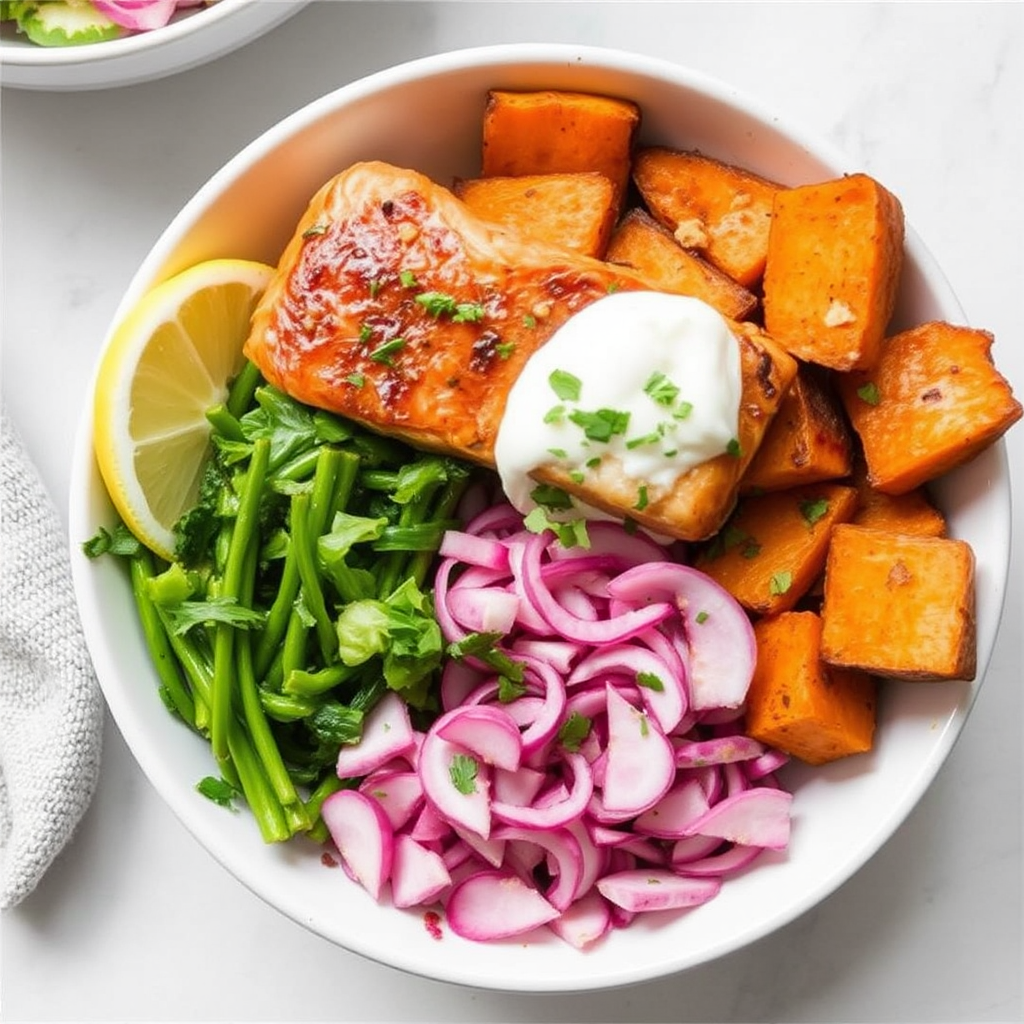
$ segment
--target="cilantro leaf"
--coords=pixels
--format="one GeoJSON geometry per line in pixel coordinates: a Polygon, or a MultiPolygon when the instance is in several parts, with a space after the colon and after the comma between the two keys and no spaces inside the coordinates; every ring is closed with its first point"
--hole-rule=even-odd
{"type": "Polygon", "coordinates": [[[566,371],[555,369],[549,376],[549,384],[558,398],[563,401],[579,401],[582,388],[582,382],[578,377],[566,371]]]}
{"type": "Polygon", "coordinates": [[[456,753],[449,764],[449,776],[454,787],[462,794],[468,795],[476,792],[476,782],[478,771],[478,763],[471,755],[456,753]]]}
{"type": "Polygon", "coordinates": [[[566,750],[576,753],[590,732],[591,726],[591,719],[573,710],[564,721],[558,732],[558,740],[566,750]]]}

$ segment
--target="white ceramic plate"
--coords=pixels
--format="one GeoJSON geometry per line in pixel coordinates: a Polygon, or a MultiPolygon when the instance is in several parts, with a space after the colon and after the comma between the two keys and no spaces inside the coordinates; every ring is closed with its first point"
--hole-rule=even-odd
{"type": "Polygon", "coordinates": [[[210,7],[183,10],[162,28],[103,43],[57,48],[38,46],[17,35],[12,24],[4,23],[0,38],[0,85],[41,90],[84,90],[126,85],[162,77],[203,64],[249,43],[300,10],[309,0],[221,0],[210,7]]]}
{"type": "MultiPolygon", "coordinates": [[[[784,782],[795,791],[793,840],[786,854],[764,856],[748,873],[728,881],[714,901],[687,913],[647,916],[582,954],[550,935],[489,945],[466,943],[446,931],[441,941],[431,937],[420,913],[377,906],[361,889],[320,863],[319,850],[302,844],[265,846],[248,814],[229,814],[195,794],[194,783],[214,769],[207,746],[169,716],[159,699],[122,567],[110,559],[91,563],[76,553],[73,571],[85,632],[110,709],[141,766],[183,822],[216,858],[264,900],[320,935],[375,960],[430,978],[495,989],[542,992],[600,989],[655,978],[713,959],[769,934],[815,905],[857,871],[895,831],[935,777],[965,722],[992,650],[1003,601],[1009,549],[1009,478],[1002,443],[938,484],[937,493],[955,535],[970,540],[977,557],[979,672],[976,683],[888,684],[882,690],[876,751],[820,768],[787,767],[784,782]]],[[[618,94],[638,101],[644,113],[643,140],[702,150],[792,185],[855,170],[840,155],[724,85],[669,63],[613,51],[527,44],[442,55],[392,69],[347,86],[301,110],[257,140],[218,173],[179,214],[143,264],[121,304],[124,311],[155,282],[201,259],[231,255],[274,262],[311,195],[329,177],[358,159],[378,158],[421,169],[441,181],[478,172],[481,114],[488,87],[555,87],[618,94]]],[[[923,245],[910,230],[907,245],[908,262],[897,315],[900,326],[938,317],[963,323],[963,312],[923,245]]],[[[70,519],[73,550],[112,514],[92,456],[89,411],[85,411],[74,457],[70,519]]]]}

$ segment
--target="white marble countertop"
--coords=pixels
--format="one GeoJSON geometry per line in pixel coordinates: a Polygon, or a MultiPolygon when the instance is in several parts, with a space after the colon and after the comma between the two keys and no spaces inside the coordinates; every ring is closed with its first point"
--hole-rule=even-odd
{"type": "MultiPolygon", "coordinates": [[[[205,67],[149,84],[78,94],[4,90],[2,98],[3,385],[7,405],[64,516],[71,445],[91,368],[110,317],[135,268],[180,206],[231,155],[281,116],[350,79],[406,59],[463,46],[516,41],[580,42],[645,51],[729,80],[838,145],[901,197],[909,220],[945,269],[971,323],[994,331],[996,361],[1024,395],[1024,200],[1024,4],[531,3],[318,2],[254,44],[205,67]]],[[[881,852],[834,895],[775,935],[705,966],[651,984],[593,995],[529,997],[470,991],[399,974],[336,948],[267,907],[223,870],[188,834],[146,781],[108,718],[99,790],[75,837],[33,895],[2,919],[2,1011],[5,1020],[66,1020],[809,1021],[969,1021],[1021,1019],[1021,687],[1022,563],[1017,545],[1004,624],[988,675],[961,739],[928,794],[881,852]]],[[[1024,434],[1019,427],[1007,440],[1017,488],[1023,484],[1024,434]]]]}

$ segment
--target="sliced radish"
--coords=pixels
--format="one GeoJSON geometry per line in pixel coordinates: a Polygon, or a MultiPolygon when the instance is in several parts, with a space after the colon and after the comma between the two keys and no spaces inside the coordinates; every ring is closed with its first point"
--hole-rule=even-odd
{"type": "Polygon", "coordinates": [[[790,835],[792,794],[779,789],[760,787],[740,791],[725,797],[690,825],[690,834],[716,836],[736,843],[779,850],[786,846],[790,835]]]}
{"type": "Polygon", "coordinates": [[[465,531],[447,530],[443,537],[439,550],[440,557],[454,559],[460,562],[493,570],[507,571],[509,567],[508,549],[501,541],[465,531]]]}
{"type": "Polygon", "coordinates": [[[600,893],[595,890],[591,890],[564,910],[561,915],[548,923],[548,927],[562,939],[577,949],[585,949],[604,936],[611,928],[612,918],[608,903],[600,893]]]}
{"type": "Polygon", "coordinates": [[[752,760],[764,754],[767,749],[758,740],[739,734],[706,740],[684,742],[675,747],[676,766],[681,768],[700,767],[710,764],[752,760]]]}
{"type": "Polygon", "coordinates": [[[436,728],[437,735],[448,742],[461,747],[488,763],[507,771],[515,771],[519,766],[523,749],[523,741],[518,727],[508,712],[497,706],[480,704],[459,707],[439,718],[436,728]]]}
{"type": "Polygon", "coordinates": [[[566,826],[583,814],[587,807],[593,792],[593,781],[589,764],[583,756],[573,752],[563,751],[561,756],[574,777],[572,787],[565,799],[559,802],[523,806],[495,801],[491,805],[491,811],[495,819],[507,824],[534,829],[552,829],[566,826]]]}
{"type": "Polygon", "coordinates": [[[674,753],[671,745],[657,724],[650,716],[630,704],[610,685],[606,688],[609,737],[601,802],[606,814],[626,819],[641,814],[660,800],[671,786],[675,776],[674,753]]]}
{"type": "Polygon", "coordinates": [[[425,738],[420,754],[418,769],[426,798],[440,815],[452,824],[466,829],[484,838],[489,836],[491,824],[490,801],[490,770],[486,763],[475,757],[460,746],[446,741],[439,735],[435,724],[425,738]]]}
{"type": "Polygon", "coordinates": [[[393,829],[397,831],[405,826],[419,811],[423,804],[424,798],[421,780],[416,772],[395,770],[381,770],[367,777],[359,787],[360,791],[373,798],[381,805],[388,817],[393,829]]]}
{"type": "Polygon", "coordinates": [[[675,839],[685,836],[693,822],[700,819],[710,808],[702,786],[697,778],[688,778],[675,784],[657,803],[637,817],[633,824],[635,830],[645,835],[668,839],[675,839]]]}
{"type": "Polygon", "coordinates": [[[428,903],[435,899],[451,882],[449,871],[440,855],[417,842],[408,835],[400,834],[395,837],[391,878],[392,899],[396,907],[409,907],[428,903]]]}
{"type": "Polygon", "coordinates": [[[734,843],[728,850],[704,857],[685,861],[677,861],[673,859],[672,866],[678,873],[690,876],[721,877],[736,873],[745,868],[765,852],[765,848],[760,846],[748,846],[734,843]]]}
{"type": "Polygon", "coordinates": [[[511,630],[517,619],[520,599],[515,593],[493,588],[482,589],[450,588],[446,596],[446,607],[453,620],[463,629],[472,632],[496,632],[504,635],[511,630]]]}
{"type": "Polygon", "coordinates": [[[519,935],[539,927],[558,917],[559,912],[539,891],[528,885],[515,875],[500,871],[480,871],[465,878],[454,887],[447,898],[446,911],[450,927],[454,933],[466,939],[488,941],[519,935]]]}
{"type": "Polygon", "coordinates": [[[556,868],[552,872],[554,880],[544,894],[547,900],[560,911],[564,911],[577,897],[583,873],[583,855],[578,840],[568,829],[534,830],[504,825],[493,833],[496,839],[533,844],[550,854],[556,868]]]}
{"type": "Polygon", "coordinates": [[[663,869],[634,869],[607,875],[597,882],[597,889],[609,901],[627,911],[635,913],[693,907],[706,902],[718,894],[721,888],[721,881],[716,879],[688,878],[663,869]]]}
{"type": "Polygon", "coordinates": [[[376,800],[354,789],[342,789],[328,796],[322,804],[321,815],[350,875],[362,885],[375,900],[379,900],[384,885],[391,873],[394,848],[394,832],[385,811],[376,800]]]}
{"type": "Polygon", "coordinates": [[[394,758],[407,755],[416,748],[416,739],[411,723],[407,704],[397,692],[388,690],[364,721],[361,739],[354,745],[342,746],[339,752],[336,766],[337,774],[343,779],[363,777],[394,758]]]}

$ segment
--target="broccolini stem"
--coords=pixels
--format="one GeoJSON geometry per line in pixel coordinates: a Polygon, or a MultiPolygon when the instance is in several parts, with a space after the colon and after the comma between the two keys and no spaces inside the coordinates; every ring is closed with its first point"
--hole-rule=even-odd
{"type": "Polygon", "coordinates": [[[282,688],[284,693],[292,696],[307,697],[325,693],[356,675],[359,669],[336,663],[314,672],[297,669],[291,670],[285,677],[282,688]]]}
{"type": "Polygon", "coordinates": [[[237,775],[245,798],[256,820],[264,842],[286,841],[292,834],[282,808],[265,776],[260,762],[237,720],[231,719],[227,733],[230,761],[237,769],[237,775]]]}
{"type": "Polygon", "coordinates": [[[207,410],[206,415],[207,420],[218,434],[233,441],[246,441],[240,422],[228,409],[225,404],[218,404],[207,410]]]}
{"type": "Polygon", "coordinates": [[[148,549],[140,546],[139,552],[130,559],[130,571],[132,586],[147,646],[161,682],[176,711],[191,728],[196,729],[196,707],[193,699],[181,677],[168,635],[157,608],[147,594],[146,581],[155,575],[152,556],[148,549]]]}
{"type": "Polygon", "coordinates": [[[315,627],[319,644],[324,661],[328,663],[333,660],[338,642],[334,624],[327,611],[316,562],[315,539],[310,533],[309,512],[310,496],[301,492],[292,497],[291,533],[305,604],[315,621],[315,627]]]}
{"type": "Polygon", "coordinates": [[[257,366],[248,360],[231,384],[226,403],[227,408],[233,417],[239,418],[249,409],[252,404],[255,392],[261,381],[261,373],[257,366]]]}
{"type": "MultiPolygon", "coordinates": [[[[255,442],[239,500],[238,512],[231,530],[231,538],[220,593],[222,597],[237,600],[240,593],[243,571],[250,547],[258,544],[257,520],[270,453],[270,442],[264,437],[255,442]]],[[[233,655],[235,627],[226,623],[217,623],[214,644],[214,669],[211,699],[211,744],[215,758],[222,767],[229,761],[228,728],[232,713],[232,688],[234,669],[233,655]]]]}
{"type": "MultiPolygon", "coordinates": [[[[451,474],[438,495],[436,504],[431,514],[431,519],[442,522],[447,521],[454,515],[470,481],[470,473],[451,474]]],[[[422,587],[436,555],[437,548],[431,551],[419,551],[411,556],[407,570],[407,575],[412,577],[418,587],[422,587]]]]}

